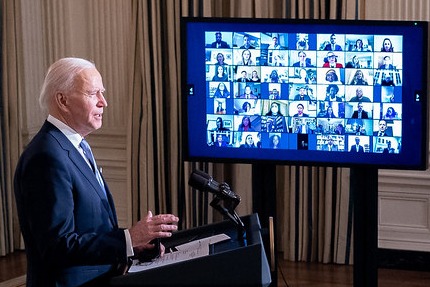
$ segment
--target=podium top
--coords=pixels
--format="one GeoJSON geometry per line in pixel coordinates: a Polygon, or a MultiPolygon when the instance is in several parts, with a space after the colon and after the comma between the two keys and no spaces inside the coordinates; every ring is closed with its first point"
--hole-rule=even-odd
{"type": "Polygon", "coordinates": [[[195,286],[268,286],[271,281],[270,271],[260,232],[261,227],[257,213],[240,218],[245,224],[247,236],[246,244],[240,239],[235,225],[229,221],[225,221],[191,229],[177,232],[170,238],[162,242],[167,250],[183,243],[223,233],[228,235],[231,239],[211,245],[209,255],[163,266],[135,273],[131,273],[113,278],[110,285],[115,286],[195,286]]]}

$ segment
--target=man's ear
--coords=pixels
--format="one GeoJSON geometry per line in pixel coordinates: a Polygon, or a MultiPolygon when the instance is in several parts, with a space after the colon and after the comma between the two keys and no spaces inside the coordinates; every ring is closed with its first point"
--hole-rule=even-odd
{"type": "Polygon", "coordinates": [[[58,92],[55,96],[55,100],[56,104],[60,109],[64,109],[67,108],[68,104],[68,97],[63,93],[58,92]]]}

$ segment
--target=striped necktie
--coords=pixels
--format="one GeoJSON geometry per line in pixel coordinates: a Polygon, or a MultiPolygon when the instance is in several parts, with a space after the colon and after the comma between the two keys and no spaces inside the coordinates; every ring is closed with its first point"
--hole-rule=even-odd
{"type": "Polygon", "coordinates": [[[106,194],[106,192],[102,178],[100,173],[95,162],[94,156],[88,143],[85,139],[82,139],[81,143],[79,144],[82,149],[85,156],[89,162],[91,166],[93,172],[94,172],[97,179],[104,192],[105,196],[106,194]]]}

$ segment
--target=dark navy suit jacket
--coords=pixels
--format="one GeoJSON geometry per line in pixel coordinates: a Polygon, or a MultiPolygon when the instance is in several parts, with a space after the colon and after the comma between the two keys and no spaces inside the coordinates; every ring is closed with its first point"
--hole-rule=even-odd
{"type": "Polygon", "coordinates": [[[46,121],[41,129],[27,147],[20,159],[16,170],[14,183],[16,200],[21,230],[24,238],[27,256],[27,287],[74,286],[80,286],[86,283],[113,275],[122,266],[127,263],[125,232],[118,228],[117,219],[112,197],[106,183],[107,199],[92,170],[78,151],[61,131],[50,123],[46,121]]]}

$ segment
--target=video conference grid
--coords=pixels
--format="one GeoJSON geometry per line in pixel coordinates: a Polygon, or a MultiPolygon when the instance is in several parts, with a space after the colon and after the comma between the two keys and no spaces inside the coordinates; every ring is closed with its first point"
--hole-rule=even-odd
{"type": "Polygon", "coordinates": [[[227,147],[249,147],[351,151],[360,146],[364,152],[382,152],[399,153],[401,148],[402,82],[402,36],[392,35],[320,34],[288,33],[276,33],[211,31],[206,33],[205,42],[207,101],[207,139],[208,145],[227,147]]]}

